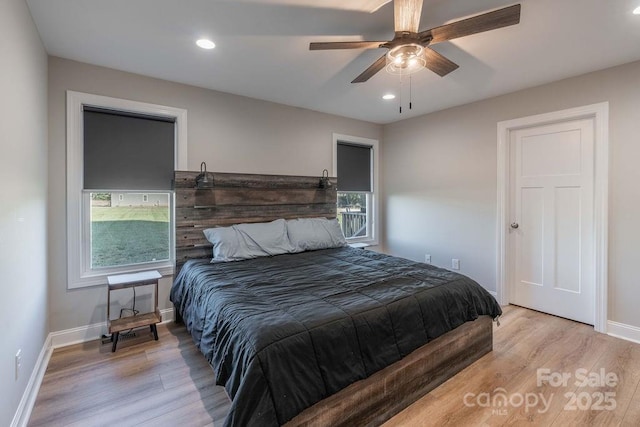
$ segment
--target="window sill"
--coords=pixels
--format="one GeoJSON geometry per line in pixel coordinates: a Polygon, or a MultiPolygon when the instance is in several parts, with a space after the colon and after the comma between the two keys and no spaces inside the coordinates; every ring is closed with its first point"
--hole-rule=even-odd
{"type": "Polygon", "coordinates": [[[359,248],[363,249],[373,245],[372,243],[360,242],[355,242],[353,243],[348,243],[348,246],[352,248],[359,248]]]}
{"type": "Polygon", "coordinates": [[[121,274],[128,274],[154,270],[158,271],[163,277],[171,277],[174,273],[174,265],[167,265],[169,266],[159,267],[149,266],[132,269],[120,270],[101,273],[89,276],[81,277],[76,281],[68,282],[68,289],[77,289],[98,286],[104,286],[107,282],[107,276],[121,274]]]}

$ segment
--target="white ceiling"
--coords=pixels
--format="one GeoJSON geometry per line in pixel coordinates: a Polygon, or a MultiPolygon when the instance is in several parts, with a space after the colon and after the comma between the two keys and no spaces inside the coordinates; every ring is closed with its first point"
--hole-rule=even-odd
{"type": "MultiPolygon", "coordinates": [[[[640,4],[640,0],[522,0],[521,24],[434,45],[435,49],[461,67],[443,78],[425,69],[412,76],[412,110],[408,110],[408,81],[404,81],[402,115],[398,112],[399,100],[383,101],[380,97],[387,92],[399,94],[400,78],[381,71],[367,82],[356,84],[349,83],[387,50],[352,50],[308,51],[310,41],[390,40],[393,36],[393,6],[379,0],[27,0],[47,52],[51,55],[216,90],[379,123],[387,123],[640,59],[640,16],[630,12],[640,4]],[[207,52],[195,46],[195,39],[210,37],[218,46],[207,52]]],[[[424,0],[420,31],[516,3],[510,0],[424,0]]]]}

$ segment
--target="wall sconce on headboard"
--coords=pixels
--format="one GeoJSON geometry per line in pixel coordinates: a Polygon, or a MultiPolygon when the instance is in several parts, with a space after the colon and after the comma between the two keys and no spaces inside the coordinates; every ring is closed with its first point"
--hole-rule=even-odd
{"type": "Polygon", "coordinates": [[[322,189],[327,189],[331,187],[332,185],[329,179],[329,174],[327,169],[324,169],[321,177],[319,183],[319,188],[322,189]]]}
{"type": "Polygon", "coordinates": [[[199,188],[212,188],[214,184],[213,182],[213,178],[209,179],[209,178],[206,167],[206,163],[202,161],[201,166],[201,172],[196,178],[196,187],[199,188]]]}

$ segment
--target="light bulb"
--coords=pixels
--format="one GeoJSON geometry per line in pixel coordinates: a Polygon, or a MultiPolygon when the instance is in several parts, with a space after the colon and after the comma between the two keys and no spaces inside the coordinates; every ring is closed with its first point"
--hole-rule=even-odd
{"type": "Polygon", "coordinates": [[[197,46],[198,46],[203,49],[207,49],[207,50],[215,48],[216,46],[214,42],[210,40],[206,39],[200,39],[196,41],[197,46]]]}

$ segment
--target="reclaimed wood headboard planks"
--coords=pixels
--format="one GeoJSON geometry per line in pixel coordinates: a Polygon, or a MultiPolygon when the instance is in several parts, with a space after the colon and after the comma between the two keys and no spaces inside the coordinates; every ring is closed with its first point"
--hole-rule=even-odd
{"type": "Polygon", "coordinates": [[[319,188],[320,177],[279,175],[241,174],[208,172],[209,178],[213,180],[213,186],[209,188],[196,188],[196,181],[199,171],[175,171],[174,178],[176,217],[175,255],[176,265],[175,275],[188,259],[212,258],[212,246],[206,239],[202,231],[207,228],[243,223],[266,222],[281,218],[288,219],[318,217],[336,218],[337,178],[330,178],[331,187],[325,189],[319,188]]]}

